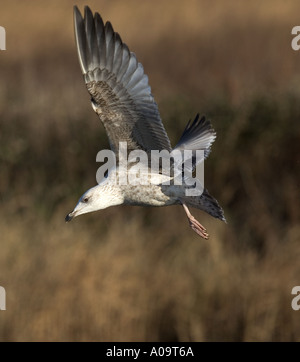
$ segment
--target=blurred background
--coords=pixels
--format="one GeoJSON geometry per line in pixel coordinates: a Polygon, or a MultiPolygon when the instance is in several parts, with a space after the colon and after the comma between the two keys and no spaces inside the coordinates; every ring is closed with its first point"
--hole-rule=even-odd
{"type": "Polygon", "coordinates": [[[0,311],[0,341],[300,341],[300,313],[291,308],[291,289],[300,283],[300,214],[299,197],[300,175],[300,53],[291,48],[291,29],[300,23],[300,5],[298,1],[182,1],[176,0],[76,1],[81,11],[86,4],[109,20],[143,65],[172,144],[176,144],[186,124],[197,112],[210,118],[218,135],[205,166],[205,185],[223,207],[228,221],[227,225],[197,210],[192,212],[208,229],[211,238],[207,242],[191,232],[182,207],[158,208],[116,207],[80,217],[67,225],[64,220],[84,191],[96,184],[96,152],[109,146],[104,129],[91,107],[78,62],[73,31],[73,1],[32,1],[1,0],[0,25],[7,29],[6,51],[0,53],[0,282],[7,292],[7,311],[0,311]]]}

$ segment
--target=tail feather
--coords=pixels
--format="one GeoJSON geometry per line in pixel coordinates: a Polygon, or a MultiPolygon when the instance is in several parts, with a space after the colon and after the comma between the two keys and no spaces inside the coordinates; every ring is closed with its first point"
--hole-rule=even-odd
{"type": "Polygon", "coordinates": [[[210,195],[206,189],[205,188],[201,196],[188,196],[184,198],[184,202],[189,206],[202,210],[214,217],[223,221],[226,223],[226,221],[223,210],[220,206],[216,199],[210,195]]]}

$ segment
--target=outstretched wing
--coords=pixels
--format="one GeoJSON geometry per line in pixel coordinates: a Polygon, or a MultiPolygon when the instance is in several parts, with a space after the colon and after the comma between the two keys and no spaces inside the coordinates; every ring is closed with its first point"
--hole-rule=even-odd
{"type": "Polygon", "coordinates": [[[170,142],[161,120],[157,105],[151,93],[151,89],[148,83],[148,78],[144,73],[143,67],[137,60],[135,54],[129,51],[127,45],[123,43],[118,33],[114,31],[109,21],[104,25],[103,21],[98,13],[93,14],[89,8],[85,7],[84,19],[75,5],[74,10],[75,35],[80,64],[88,90],[91,96],[92,107],[103,123],[108,136],[111,148],[115,152],[119,151],[119,141],[126,142],[128,151],[135,149],[142,149],[148,152],[152,150],[171,150],[170,142]]]}

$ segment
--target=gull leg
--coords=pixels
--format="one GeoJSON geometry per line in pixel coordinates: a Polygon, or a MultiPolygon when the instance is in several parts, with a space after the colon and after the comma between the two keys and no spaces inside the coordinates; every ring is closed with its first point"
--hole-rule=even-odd
{"type": "Polygon", "coordinates": [[[194,231],[203,238],[207,240],[209,236],[202,224],[195,219],[195,218],[190,212],[186,204],[182,201],[181,202],[183,207],[185,211],[189,221],[190,226],[192,229],[194,231]]]}

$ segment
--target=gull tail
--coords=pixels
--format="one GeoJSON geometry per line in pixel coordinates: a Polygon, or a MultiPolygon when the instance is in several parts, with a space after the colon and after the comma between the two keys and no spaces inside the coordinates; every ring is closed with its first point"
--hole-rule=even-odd
{"type": "Polygon", "coordinates": [[[181,197],[182,201],[187,204],[187,205],[201,210],[204,211],[210,215],[225,222],[226,224],[226,221],[223,210],[220,206],[215,198],[210,195],[206,189],[205,188],[201,196],[189,196],[181,197]]]}

